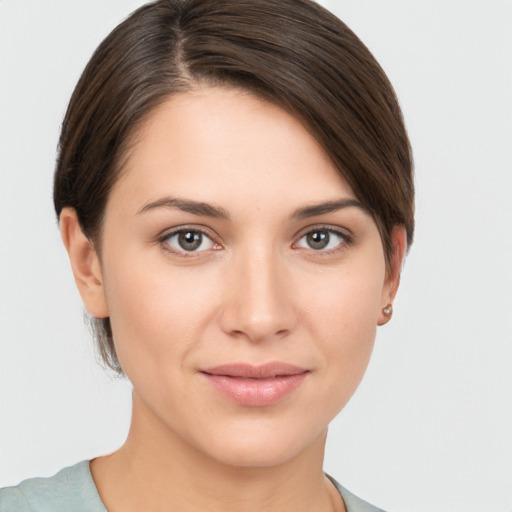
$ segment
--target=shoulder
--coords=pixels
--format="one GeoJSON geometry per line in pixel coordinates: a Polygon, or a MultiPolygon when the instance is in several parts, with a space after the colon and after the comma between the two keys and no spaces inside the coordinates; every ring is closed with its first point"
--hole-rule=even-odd
{"type": "Polygon", "coordinates": [[[73,466],[66,468],[49,478],[34,478],[24,481],[17,486],[0,489],[0,512],[70,512],[107,512],[98,494],[91,475],[88,461],[83,461],[73,466]]]}
{"type": "Polygon", "coordinates": [[[385,512],[380,509],[359,498],[346,489],[338,483],[335,479],[328,475],[326,475],[329,479],[335,486],[340,493],[346,506],[347,512],[385,512]]]}

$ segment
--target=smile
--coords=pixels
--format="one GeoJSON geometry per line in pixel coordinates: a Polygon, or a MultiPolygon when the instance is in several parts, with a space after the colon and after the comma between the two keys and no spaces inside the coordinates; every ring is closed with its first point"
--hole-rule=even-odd
{"type": "Polygon", "coordinates": [[[228,398],[242,405],[248,406],[259,407],[275,404],[296,390],[302,383],[309,372],[308,370],[284,363],[277,362],[258,366],[249,365],[245,363],[224,365],[206,369],[201,371],[214,388],[228,398]]]}

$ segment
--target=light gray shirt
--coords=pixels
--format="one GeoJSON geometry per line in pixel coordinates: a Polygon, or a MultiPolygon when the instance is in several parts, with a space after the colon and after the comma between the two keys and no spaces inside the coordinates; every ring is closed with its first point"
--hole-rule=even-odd
{"type": "MultiPolygon", "coordinates": [[[[89,461],[83,461],[71,467],[63,469],[51,478],[34,478],[24,481],[17,486],[0,489],[0,512],[107,512],[93,481],[89,466],[89,461]]],[[[379,509],[358,498],[345,489],[331,477],[329,477],[342,496],[348,512],[384,512],[379,509]]]]}

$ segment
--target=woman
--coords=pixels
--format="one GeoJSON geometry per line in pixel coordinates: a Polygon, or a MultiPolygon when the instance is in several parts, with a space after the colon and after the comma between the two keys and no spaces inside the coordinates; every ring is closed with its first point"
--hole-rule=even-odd
{"type": "Polygon", "coordinates": [[[390,320],[404,255],[413,238],[413,187],[410,149],[397,101],[385,74],[358,38],[336,17],[307,0],[208,1],[160,0],[139,9],[108,36],[93,56],[75,89],[63,124],[53,199],[81,298],[93,320],[99,348],[106,362],[133,383],[133,413],[129,436],[119,451],[63,470],[53,478],[30,480],[0,493],[0,510],[344,510],[353,511],[375,510],[322,472],[327,425],[347,402],[359,383],[370,357],[377,326],[390,320]]]}

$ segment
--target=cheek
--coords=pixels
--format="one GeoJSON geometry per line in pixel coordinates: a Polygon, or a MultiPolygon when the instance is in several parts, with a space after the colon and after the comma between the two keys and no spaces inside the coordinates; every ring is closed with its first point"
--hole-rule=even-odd
{"type": "Polygon", "coordinates": [[[339,271],[316,281],[316,286],[306,286],[310,290],[307,307],[302,312],[305,324],[312,338],[317,340],[322,360],[321,364],[328,376],[329,393],[324,396],[332,396],[331,414],[335,415],[347,402],[361,381],[369,361],[373,349],[380,309],[382,289],[386,271],[383,266],[367,264],[345,271],[339,271]]]}
{"type": "Polygon", "coordinates": [[[348,265],[344,268],[331,270],[314,276],[302,285],[303,295],[302,301],[304,312],[310,319],[311,324],[323,329],[329,339],[336,337],[357,342],[358,338],[357,332],[365,339],[368,332],[375,332],[380,312],[381,299],[385,277],[385,268],[383,264],[379,264],[380,260],[376,262],[371,257],[360,261],[358,265],[348,265]],[[353,336],[346,336],[351,332],[353,336]]]}
{"type": "Polygon", "coordinates": [[[165,265],[137,265],[131,257],[112,265],[107,274],[109,278],[106,282],[106,293],[117,354],[124,371],[130,376],[131,368],[135,367],[137,372],[154,372],[161,365],[162,361],[179,363],[192,348],[202,324],[212,316],[214,308],[214,299],[211,295],[211,290],[216,288],[210,282],[212,278],[191,269],[171,269],[165,265]]]}

